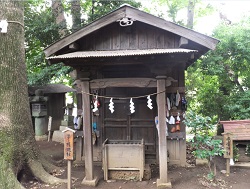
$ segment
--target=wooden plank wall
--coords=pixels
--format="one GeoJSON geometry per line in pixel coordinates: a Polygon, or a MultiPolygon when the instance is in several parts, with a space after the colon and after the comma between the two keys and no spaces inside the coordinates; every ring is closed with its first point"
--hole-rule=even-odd
{"type": "Polygon", "coordinates": [[[82,50],[115,50],[136,49],[152,49],[159,48],[157,49],[170,48],[178,48],[179,42],[180,37],[169,32],[135,21],[132,26],[125,27],[121,27],[118,22],[107,26],[81,39],[80,44],[82,50]]]}

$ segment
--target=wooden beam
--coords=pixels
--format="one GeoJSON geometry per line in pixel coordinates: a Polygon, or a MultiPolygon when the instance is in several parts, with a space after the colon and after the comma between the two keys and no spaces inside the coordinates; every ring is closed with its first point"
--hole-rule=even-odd
{"type": "Polygon", "coordinates": [[[74,42],[75,43],[73,43],[69,45],[69,49],[74,50],[79,50],[79,45],[78,44],[74,42]]]}
{"type": "Polygon", "coordinates": [[[189,44],[187,43],[189,42],[188,39],[187,39],[183,37],[181,37],[179,41],[179,47],[181,48],[189,44]]]}
{"type": "MultiPolygon", "coordinates": [[[[135,87],[152,88],[157,87],[157,80],[152,78],[109,78],[107,79],[99,79],[91,80],[90,83],[90,87],[91,89],[95,89],[111,87],[135,87]]],[[[165,85],[165,87],[171,86],[172,82],[178,82],[169,76],[166,80],[165,85]]]]}

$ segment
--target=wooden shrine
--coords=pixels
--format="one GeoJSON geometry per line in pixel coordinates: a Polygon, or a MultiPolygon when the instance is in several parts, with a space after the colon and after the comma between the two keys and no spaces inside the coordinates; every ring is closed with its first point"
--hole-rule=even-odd
{"type": "Polygon", "coordinates": [[[186,109],[184,102],[173,103],[173,98],[185,99],[185,80],[184,73],[186,68],[211,49],[215,49],[218,40],[154,16],[129,6],[125,5],[49,46],[44,51],[48,60],[52,64],[62,62],[66,65],[74,68],[75,85],[78,91],[78,97],[77,106],[79,115],[83,115],[83,145],[86,174],[83,184],[90,184],[96,180],[93,171],[93,161],[102,161],[102,144],[106,139],[113,140],[143,140],[145,145],[145,163],[159,163],[159,170],[160,176],[157,182],[157,186],[171,186],[167,171],[168,163],[182,166],[186,166],[186,131],[182,116],[186,109]],[[175,120],[179,117],[178,130],[172,133],[169,131],[177,124],[166,124],[166,116],[173,116],[175,120]],[[148,95],[152,101],[152,109],[147,107],[148,95]],[[110,111],[111,101],[114,107],[114,112],[110,111]],[[134,105],[134,111],[131,110],[131,98],[134,105]],[[155,117],[158,116],[156,129],[155,117]],[[168,135],[166,138],[166,129],[168,129],[168,135]],[[93,112],[94,107],[99,110],[93,112]]]}

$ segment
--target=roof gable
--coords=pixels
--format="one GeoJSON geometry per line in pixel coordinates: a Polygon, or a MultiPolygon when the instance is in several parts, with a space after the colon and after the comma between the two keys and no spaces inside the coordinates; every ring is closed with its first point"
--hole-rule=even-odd
{"type": "Polygon", "coordinates": [[[195,42],[209,49],[215,49],[216,45],[219,41],[218,40],[200,33],[194,31],[176,24],[157,17],[129,6],[125,5],[124,6],[91,23],[77,31],[65,37],[46,48],[44,50],[46,57],[48,57],[53,54],[57,53],[59,51],[63,48],[73,43],[81,38],[98,30],[102,28],[123,18],[130,18],[135,21],[139,21],[146,24],[168,31],[185,38],[195,42]]]}

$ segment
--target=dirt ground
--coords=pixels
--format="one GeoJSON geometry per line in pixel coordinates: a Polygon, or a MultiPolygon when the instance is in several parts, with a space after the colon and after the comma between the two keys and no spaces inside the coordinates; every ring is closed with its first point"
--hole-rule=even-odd
{"type": "MultiPolygon", "coordinates": [[[[201,189],[205,188],[218,189],[227,189],[231,188],[240,189],[250,189],[250,168],[242,167],[231,167],[231,173],[228,177],[220,171],[226,169],[225,164],[224,158],[218,157],[216,160],[217,175],[215,181],[209,181],[206,176],[208,173],[208,166],[192,166],[182,167],[170,166],[168,173],[173,189],[201,189]]],[[[100,165],[95,165],[95,175],[99,176],[99,181],[96,187],[98,189],[149,189],[156,188],[156,181],[159,176],[158,169],[157,165],[153,165],[151,170],[152,174],[152,178],[150,180],[141,182],[132,180],[128,181],[122,180],[111,180],[107,182],[103,180],[103,172],[100,165]]],[[[60,164],[62,168],[62,174],[57,175],[58,177],[67,179],[67,163],[63,159],[63,145],[59,143],[55,142],[50,142],[45,141],[41,142],[37,142],[42,152],[50,157],[55,160],[63,160],[60,164]]],[[[28,189],[53,189],[57,188],[60,189],[67,189],[67,184],[57,185],[56,186],[45,184],[41,182],[30,176],[24,171],[21,181],[23,185],[28,189]]],[[[72,189],[91,189],[95,188],[82,185],[81,183],[84,177],[84,167],[74,165],[72,168],[72,189]]]]}

